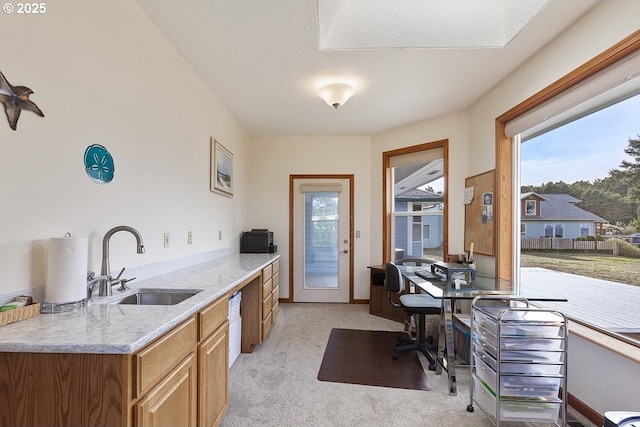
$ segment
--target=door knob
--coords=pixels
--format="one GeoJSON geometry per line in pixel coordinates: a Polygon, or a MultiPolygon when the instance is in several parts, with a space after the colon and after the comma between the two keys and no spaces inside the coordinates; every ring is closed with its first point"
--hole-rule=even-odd
{"type": "Polygon", "coordinates": [[[349,250],[345,249],[341,252],[344,253],[348,253],[348,251],[349,250]]]}

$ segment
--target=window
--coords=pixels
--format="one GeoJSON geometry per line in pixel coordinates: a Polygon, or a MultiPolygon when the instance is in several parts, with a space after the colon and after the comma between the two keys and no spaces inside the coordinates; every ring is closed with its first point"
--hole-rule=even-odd
{"type": "MultiPolygon", "coordinates": [[[[544,216],[554,216],[555,221],[544,222],[544,236],[554,238],[550,246],[541,250],[522,249],[520,255],[520,273],[523,286],[534,280],[536,269],[552,272],[545,280],[553,282],[554,292],[568,292],[565,296],[569,301],[563,311],[570,317],[578,321],[619,336],[626,341],[632,339],[627,332],[636,328],[640,319],[640,308],[635,304],[610,305],[602,304],[595,311],[583,306],[572,311],[571,303],[577,292],[583,293],[582,298],[600,300],[599,296],[586,294],[592,292],[627,295],[621,299],[634,301],[634,290],[640,286],[640,281],[635,266],[639,260],[621,249],[626,242],[604,234],[604,227],[598,232],[594,222],[619,224],[627,236],[634,232],[634,226],[639,220],[640,197],[632,195],[630,180],[621,179],[625,171],[621,166],[623,161],[635,164],[637,159],[627,155],[625,150],[633,140],[640,139],[640,128],[634,116],[640,108],[640,95],[635,95],[523,141],[521,147],[522,194],[534,192],[544,198],[551,207],[544,216]],[[542,160],[541,152],[545,161],[557,166],[543,170],[532,166],[542,160]],[[616,315],[621,311],[625,312],[624,316],[616,315]],[[576,280],[582,281],[580,288],[576,280]]],[[[527,199],[523,219],[529,214],[529,203],[527,199]]],[[[535,286],[546,289],[547,283],[538,282],[535,286]]]]}
{"type": "Polygon", "coordinates": [[[520,226],[520,234],[523,235],[527,235],[527,224],[525,223],[521,223],[520,226]]]}
{"type": "Polygon", "coordinates": [[[544,229],[544,237],[553,237],[553,230],[554,228],[552,224],[545,224],[544,229]]]}
{"type": "Polygon", "coordinates": [[[384,192],[383,207],[384,216],[383,229],[383,253],[384,261],[408,257],[422,257],[441,261],[447,249],[446,211],[447,199],[446,189],[447,141],[443,140],[389,151],[383,153],[384,192]]]}
{"type": "Polygon", "coordinates": [[[414,224],[412,228],[413,232],[412,241],[417,242],[421,241],[421,228],[420,224],[414,224]]]}
{"type": "Polygon", "coordinates": [[[533,216],[537,215],[537,201],[533,200],[526,200],[525,203],[526,204],[525,211],[525,215],[529,216],[533,216]]]}
{"type": "Polygon", "coordinates": [[[316,193],[305,193],[305,203],[309,208],[307,211],[310,217],[308,223],[311,227],[307,232],[310,237],[308,243],[313,247],[324,247],[328,246],[333,247],[337,245],[338,233],[338,213],[337,209],[338,205],[338,193],[322,192],[316,193]]]}
{"type": "MultiPolygon", "coordinates": [[[[551,116],[543,109],[570,92],[578,92],[587,87],[593,88],[591,81],[600,84],[600,91],[592,91],[591,95],[602,93],[610,98],[599,97],[601,102],[591,104],[575,102],[576,97],[566,98],[575,105],[582,108],[582,116],[614,104],[640,93],[638,77],[630,78],[638,75],[637,65],[640,58],[640,38],[635,32],[576,69],[504,113],[496,119],[496,173],[506,178],[506,184],[519,183],[520,172],[525,168],[526,160],[520,154],[521,140],[532,139],[537,135],[524,136],[522,132],[551,116]],[[623,68],[622,76],[614,83],[607,81],[603,84],[601,77],[610,75],[609,70],[623,68]],[[528,126],[509,129],[509,125],[517,121],[521,123],[528,120],[528,126]],[[626,69],[627,64],[636,67],[636,72],[626,69]],[[541,121],[530,120],[535,114],[541,121]]],[[[571,302],[562,306],[553,307],[565,312],[571,319],[640,347],[640,340],[631,334],[606,324],[612,318],[611,313],[625,312],[625,316],[618,316],[616,320],[626,319],[633,323],[635,329],[640,322],[639,306],[630,304],[639,298],[621,298],[626,307],[615,307],[597,296],[591,306],[589,300],[581,299],[582,307],[578,307],[583,315],[571,309],[571,302]],[[598,320],[593,315],[601,315],[598,320]]],[[[499,249],[496,265],[496,274],[523,282],[516,272],[524,270],[525,255],[513,253],[518,246],[513,234],[513,225],[518,219],[507,215],[497,217],[496,240],[499,249]],[[513,270],[514,262],[521,265],[513,270]]],[[[508,213],[518,199],[518,193],[503,192],[499,194],[497,207],[508,213]]],[[[593,142],[596,146],[606,144],[612,137],[605,140],[572,141],[576,143],[582,142],[577,150],[572,146],[572,154],[566,155],[567,160],[574,154],[589,151],[593,142]]],[[[639,273],[619,278],[619,285],[634,293],[640,288],[640,284],[627,288],[629,281],[640,277],[639,273]]],[[[575,114],[572,118],[558,115],[551,124],[556,127],[562,127],[580,116],[575,114]]],[[[613,129],[605,119],[594,126],[613,129]]],[[[532,233],[530,222],[529,234],[540,235],[544,233],[542,223],[539,232],[532,233]]],[[[554,148],[563,150],[566,139],[554,148]]],[[[633,258],[628,261],[637,266],[638,260],[633,258]]],[[[583,285],[592,278],[580,279],[583,285]]],[[[637,128],[628,135],[635,135],[639,133],[637,128]]],[[[585,169],[588,165],[582,164],[576,169],[585,169]]],[[[572,169],[555,165],[554,169],[572,169]]],[[[570,108],[558,108],[555,112],[568,110],[570,108]]],[[[555,281],[549,285],[565,285],[555,281]]],[[[617,272],[617,268],[610,272],[611,277],[617,272]]],[[[565,226],[565,239],[568,230],[565,226]]],[[[571,113],[576,113],[576,109],[572,109],[571,113]]],[[[551,131],[551,126],[544,131],[551,131]]],[[[516,191],[521,189],[512,186],[516,191]]],[[[579,290],[572,295],[580,294],[579,290]]]]}
{"type": "Polygon", "coordinates": [[[555,232],[554,237],[560,238],[564,237],[564,228],[562,224],[556,224],[555,227],[555,232]]]}
{"type": "Polygon", "coordinates": [[[589,224],[581,223],[580,226],[580,235],[581,237],[585,237],[589,235],[589,224]]]}

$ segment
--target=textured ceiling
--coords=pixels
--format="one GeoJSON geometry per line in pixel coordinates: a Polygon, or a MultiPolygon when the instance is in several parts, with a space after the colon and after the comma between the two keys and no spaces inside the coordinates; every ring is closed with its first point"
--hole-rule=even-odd
{"type": "Polygon", "coordinates": [[[317,0],[319,26],[319,47],[324,50],[410,48],[490,48],[503,47],[546,6],[549,0],[393,0],[317,0]]]}
{"type": "MultiPolygon", "coordinates": [[[[317,135],[371,135],[390,128],[468,108],[491,88],[595,5],[600,0],[550,0],[521,31],[514,29],[515,18],[500,27],[506,44],[503,48],[343,48],[321,48],[317,0],[136,0],[138,4],[249,133],[256,136],[317,135]],[[316,95],[318,83],[334,77],[341,77],[356,85],[356,94],[336,111],[316,95]]],[[[416,31],[414,25],[424,25],[419,19],[395,25],[390,37],[399,38],[416,31]]],[[[459,2],[494,4],[497,0],[455,0],[459,2]]],[[[435,7],[454,0],[424,0],[435,7]]],[[[376,1],[371,3],[397,5],[402,2],[376,1]]],[[[447,17],[451,25],[463,19],[459,17],[447,17]]],[[[526,13],[517,12],[518,19],[526,21],[526,13]]],[[[488,20],[484,14],[474,13],[476,19],[488,20]]],[[[438,32],[441,45],[443,37],[453,39],[438,32]]],[[[458,38],[450,44],[462,45],[458,38]]],[[[354,20],[341,21],[341,27],[354,20]]],[[[465,14],[464,22],[472,18],[465,14]]]]}

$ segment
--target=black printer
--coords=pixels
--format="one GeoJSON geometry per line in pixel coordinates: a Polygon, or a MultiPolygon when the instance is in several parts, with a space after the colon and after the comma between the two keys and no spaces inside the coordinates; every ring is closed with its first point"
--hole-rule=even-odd
{"type": "Polygon", "coordinates": [[[241,236],[240,249],[240,253],[273,253],[277,252],[277,245],[273,245],[273,232],[271,232],[266,229],[251,229],[253,230],[243,232],[241,236]]]}

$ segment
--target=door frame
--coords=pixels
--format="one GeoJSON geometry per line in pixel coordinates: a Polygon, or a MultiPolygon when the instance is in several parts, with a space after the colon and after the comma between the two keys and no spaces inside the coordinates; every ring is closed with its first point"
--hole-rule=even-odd
{"type": "Polygon", "coordinates": [[[348,180],[349,184],[349,244],[349,304],[354,303],[354,245],[353,241],[354,237],[354,174],[291,174],[289,177],[289,296],[287,300],[280,300],[291,304],[294,300],[294,226],[294,188],[295,180],[300,179],[343,179],[348,180]]]}

